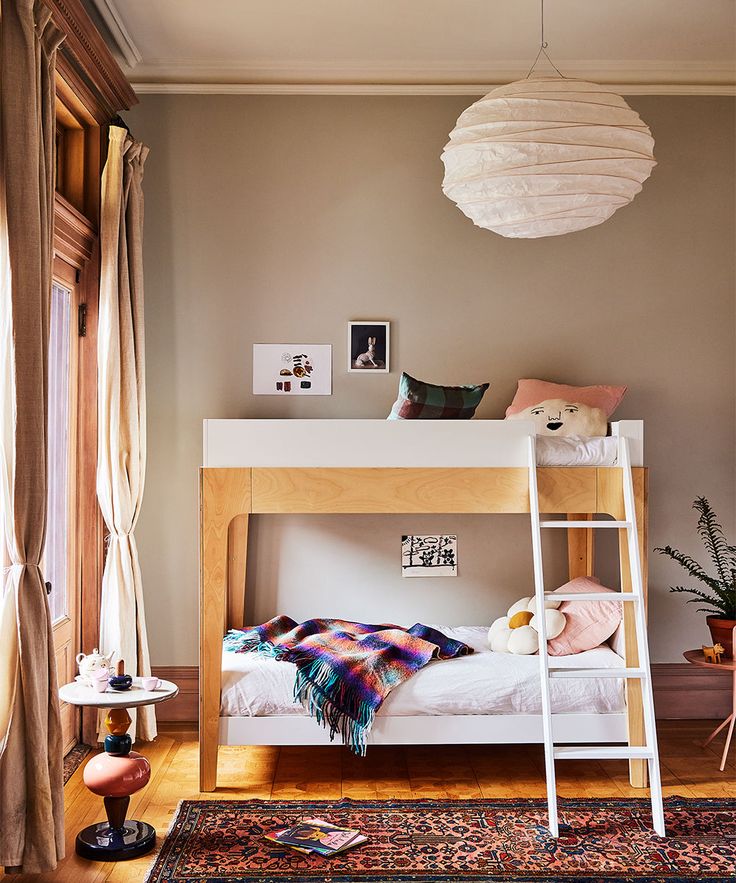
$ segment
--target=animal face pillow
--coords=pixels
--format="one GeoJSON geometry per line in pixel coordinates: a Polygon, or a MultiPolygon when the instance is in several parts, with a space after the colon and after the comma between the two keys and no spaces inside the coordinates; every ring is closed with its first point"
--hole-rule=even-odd
{"type": "Polygon", "coordinates": [[[578,402],[561,399],[548,399],[511,415],[506,418],[530,420],[535,423],[537,435],[549,436],[580,437],[605,436],[607,432],[607,417],[604,411],[599,408],[578,402]]]}
{"type": "Polygon", "coordinates": [[[534,379],[520,379],[518,383],[517,391],[506,412],[506,419],[526,419],[535,423],[538,435],[565,437],[591,437],[607,435],[607,423],[626,392],[626,386],[575,386],[534,379]]]}

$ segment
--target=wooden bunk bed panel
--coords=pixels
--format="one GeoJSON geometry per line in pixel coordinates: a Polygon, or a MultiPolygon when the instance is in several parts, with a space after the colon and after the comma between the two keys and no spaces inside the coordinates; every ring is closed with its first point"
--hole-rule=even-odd
{"type": "MultiPolygon", "coordinates": [[[[252,513],[412,514],[508,514],[529,512],[528,469],[518,467],[428,468],[307,468],[276,467],[252,469],[252,513]]],[[[597,495],[596,472],[594,468],[543,468],[538,473],[540,501],[545,512],[595,511],[597,495]]]]}
{"type": "MultiPolygon", "coordinates": [[[[287,421],[205,420],[205,467],[200,470],[200,787],[205,792],[216,788],[217,751],[220,735],[231,744],[271,744],[278,721],[220,719],[221,654],[224,629],[243,626],[248,520],[252,514],[285,513],[529,513],[528,440],[534,426],[523,421],[423,421],[394,423],[383,421],[287,421]],[[293,444],[296,432],[301,444],[293,444]]],[[[567,515],[569,520],[583,521],[598,513],[624,520],[621,469],[614,467],[557,467],[537,469],[541,512],[567,515]]],[[[640,682],[628,681],[626,715],[570,715],[566,725],[580,738],[580,725],[593,742],[599,729],[606,739],[624,738],[620,727],[627,726],[630,745],[645,744],[640,682]]],[[[612,424],[613,435],[626,436],[631,444],[638,534],[646,590],[647,542],[647,471],[640,466],[643,458],[643,426],[639,420],[612,424]]],[[[593,529],[567,529],[570,578],[594,573],[593,529]]],[[[471,724],[478,741],[519,741],[507,735],[501,716],[490,732],[486,716],[471,724]]],[[[384,719],[374,734],[376,742],[416,741],[401,724],[384,719]]],[[[623,605],[627,667],[638,666],[632,605],[623,605]]],[[[619,532],[622,591],[631,591],[625,529],[619,532]]],[[[630,760],[631,784],[646,786],[646,761],[630,760]]],[[[455,741],[452,719],[444,718],[436,730],[438,741],[455,741]]],[[[316,744],[322,739],[315,734],[308,744],[316,744]]]]}
{"type": "MultiPolygon", "coordinates": [[[[456,744],[511,744],[519,742],[519,734],[524,733],[524,742],[543,742],[542,720],[539,714],[496,715],[491,727],[487,715],[465,715],[456,714],[451,716],[435,717],[426,715],[397,717],[377,715],[367,741],[368,745],[456,744]]],[[[224,717],[220,719],[219,740],[222,745],[317,745],[344,744],[337,733],[334,742],[330,742],[329,731],[317,726],[311,717],[296,715],[280,716],[274,715],[259,717],[224,717]]],[[[626,714],[569,713],[555,716],[552,723],[556,743],[578,743],[583,731],[589,741],[627,741],[626,714]]]]}
{"type": "MultiPolygon", "coordinates": [[[[416,420],[400,421],[348,419],[306,420],[239,420],[206,419],[203,423],[203,467],[323,467],[331,469],[349,467],[405,467],[414,468],[437,467],[459,468],[474,467],[527,467],[528,439],[535,431],[533,422],[518,420],[416,420]]],[[[625,436],[629,441],[632,466],[643,466],[643,421],[619,421],[610,424],[613,437],[625,436]]]]}
{"type": "Polygon", "coordinates": [[[391,421],[370,419],[294,420],[204,420],[204,466],[287,467],[462,467],[485,466],[522,467],[527,466],[527,441],[534,424],[528,421],[476,420],[456,421],[444,420],[391,421]]]}

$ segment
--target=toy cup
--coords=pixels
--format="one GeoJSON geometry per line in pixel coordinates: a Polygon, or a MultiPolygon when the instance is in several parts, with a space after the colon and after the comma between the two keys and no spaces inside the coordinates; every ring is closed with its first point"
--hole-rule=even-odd
{"type": "Polygon", "coordinates": [[[92,677],[92,685],[95,691],[101,693],[106,691],[108,686],[109,673],[105,670],[92,677]]]}

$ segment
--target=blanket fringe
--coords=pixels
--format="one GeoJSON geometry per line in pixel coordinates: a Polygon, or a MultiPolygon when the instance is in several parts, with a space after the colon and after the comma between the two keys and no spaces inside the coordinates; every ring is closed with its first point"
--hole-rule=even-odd
{"type": "Polygon", "coordinates": [[[345,744],[349,745],[352,751],[359,756],[366,756],[366,740],[372,726],[376,710],[334,672],[329,663],[323,660],[315,660],[302,667],[297,666],[294,690],[295,701],[300,701],[310,715],[322,726],[329,730],[331,741],[334,741],[335,734],[339,732],[345,744]]]}
{"type": "MultiPolygon", "coordinates": [[[[338,732],[353,752],[360,756],[365,756],[367,735],[373,723],[375,712],[371,705],[362,699],[357,691],[349,687],[334,671],[328,662],[323,660],[300,660],[291,658],[297,669],[294,687],[294,700],[300,702],[317,723],[329,730],[331,742],[338,732]]],[[[230,630],[224,639],[225,651],[240,653],[254,653],[276,659],[287,655],[289,651],[262,640],[257,630],[230,630]]]]}
{"type": "Polygon", "coordinates": [[[286,615],[280,615],[259,626],[238,630],[232,628],[224,638],[224,650],[231,652],[256,654],[295,664],[294,700],[300,702],[317,723],[329,731],[331,742],[339,732],[343,741],[359,756],[366,755],[366,743],[377,709],[393,687],[407,678],[433,658],[452,658],[469,653],[472,649],[419,622],[409,629],[389,625],[377,626],[334,619],[312,619],[300,624],[286,615]],[[355,636],[378,633],[378,648],[368,644],[369,655],[365,658],[354,651],[355,636]],[[384,630],[398,630],[408,637],[398,638],[389,634],[383,635],[384,630]],[[381,647],[392,649],[394,655],[378,656],[381,647]]]}
{"type": "Polygon", "coordinates": [[[254,652],[264,656],[272,657],[277,659],[286,652],[283,648],[276,647],[272,642],[262,642],[259,635],[256,630],[246,631],[232,629],[226,634],[223,640],[223,646],[226,651],[230,652],[241,653],[254,652]]]}

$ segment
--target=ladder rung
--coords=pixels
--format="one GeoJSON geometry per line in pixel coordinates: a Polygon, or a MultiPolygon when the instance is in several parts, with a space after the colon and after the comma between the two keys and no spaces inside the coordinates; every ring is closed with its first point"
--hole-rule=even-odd
{"type": "Polygon", "coordinates": [[[559,746],[554,748],[554,757],[559,760],[576,759],[594,759],[601,760],[624,759],[652,759],[654,755],[653,751],[645,746],[608,746],[591,745],[587,746],[559,746]]]}
{"type": "Polygon", "coordinates": [[[599,601],[603,600],[618,601],[639,601],[639,596],[631,592],[622,593],[618,592],[577,593],[560,593],[555,591],[549,595],[550,599],[565,601],[599,601]]]}
{"type": "Polygon", "coordinates": [[[552,520],[548,521],[540,521],[540,528],[614,528],[619,529],[631,527],[631,523],[627,521],[599,520],[600,521],[577,521],[552,520]]]}
{"type": "Polygon", "coordinates": [[[607,668],[601,669],[589,668],[585,669],[565,668],[550,668],[549,673],[550,677],[559,678],[645,678],[646,674],[645,670],[641,668],[607,668]]]}

